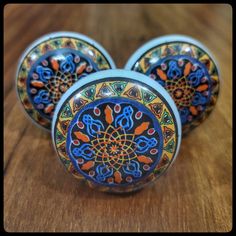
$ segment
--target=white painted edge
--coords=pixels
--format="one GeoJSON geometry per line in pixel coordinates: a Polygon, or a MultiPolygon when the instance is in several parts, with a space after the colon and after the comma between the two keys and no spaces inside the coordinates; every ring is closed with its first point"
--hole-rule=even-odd
{"type": "Polygon", "coordinates": [[[135,51],[128,60],[124,68],[125,69],[131,70],[131,69],[135,64],[140,57],[154,47],[155,47],[162,44],[169,43],[177,41],[185,42],[188,43],[193,44],[204,50],[211,58],[215,64],[217,68],[219,76],[220,78],[220,72],[219,68],[218,63],[215,59],[214,55],[212,54],[208,48],[199,41],[191,37],[186,35],[176,34],[169,34],[171,35],[166,35],[159,37],[153,39],[144,44],[135,51]]]}
{"type": "Polygon", "coordinates": [[[177,136],[178,141],[175,154],[173,158],[172,157],[171,165],[172,165],[176,158],[178,154],[181,142],[182,136],[182,128],[180,116],[177,108],[173,100],[166,90],[157,82],[154,80],[143,74],[133,71],[121,69],[108,69],[110,70],[99,71],[89,75],[82,78],[69,88],[62,96],[55,109],[55,110],[52,122],[51,134],[54,148],[57,153],[56,144],[55,146],[54,134],[55,126],[59,111],[63,105],[63,104],[71,95],[72,94],[81,87],[87,84],[95,81],[99,84],[99,80],[106,78],[120,77],[129,78],[137,81],[142,82],[148,85],[159,92],[167,101],[169,104],[176,118],[178,133],[178,138],[177,136]]]}
{"type": "Polygon", "coordinates": [[[108,61],[112,69],[113,69],[117,68],[113,60],[109,54],[103,47],[103,46],[94,40],[89,37],[79,33],[67,31],[59,31],[57,32],[52,32],[44,35],[32,42],[24,51],[21,55],[18,61],[17,69],[15,75],[15,89],[17,96],[18,100],[20,103],[23,112],[26,116],[32,122],[38,127],[46,131],[50,132],[50,130],[49,130],[44,127],[40,125],[28,114],[24,108],[22,103],[21,102],[20,97],[18,93],[17,86],[17,80],[20,67],[22,63],[27,55],[34,47],[43,42],[57,37],[70,37],[80,39],[90,44],[99,50],[108,61]]]}

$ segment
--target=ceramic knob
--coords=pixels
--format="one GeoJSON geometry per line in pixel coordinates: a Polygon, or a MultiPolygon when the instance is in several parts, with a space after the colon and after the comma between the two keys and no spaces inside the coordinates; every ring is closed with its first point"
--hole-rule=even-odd
{"type": "Polygon", "coordinates": [[[113,61],[109,55],[103,47],[93,40],[84,35],[70,32],[54,32],[46,35],[33,42],[24,52],[19,61],[16,77],[16,85],[18,97],[26,113],[35,124],[47,130],[51,130],[51,123],[55,108],[63,93],[77,81],[89,74],[102,70],[115,68],[113,61]]]}
{"type": "Polygon", "coordinates": [[[193,38],[181,35],[170,35],[157,38],[152,40],[142,46],[131,56],[124,69],[130,69],[145,74],[156,81],[166,89],[175,102],[180,114],[182,124],[183,134],[185,134],[200,124],[206,119],[213,109],[216,103],[219,91],[219,71],[215,60],[207,48],[199,42],[193,38]]]}
{"type": "Polygon", "coordinates": [[[179,114],[176,106],[172,98],[161,85],[147,76],[137,72],[117,69],[97,72],[89,75],[81,79],[64,93],[56,108],[52,124],[52,140],[59,159],[68,171],[76,178],[85,180],[89,186],[98,190],[102,191],[122,193],[134,191],[142,188],[155,180],[169,169],[177,156],[181,140],[181,123],[179,114]]]}

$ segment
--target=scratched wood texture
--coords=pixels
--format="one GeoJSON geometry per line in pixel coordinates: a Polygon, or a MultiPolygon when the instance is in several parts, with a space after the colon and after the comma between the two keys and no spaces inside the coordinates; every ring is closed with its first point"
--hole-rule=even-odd
{"type": "Polygon", "coordinates": [[[65,231],[76,232],[137,232],[141,231],[180,232],[224,232],[232,230],[232,45],[232,10],[230,5],[90,5],[13,5],[5,5],[4,14],[4,195],[4,227],[6,231],[42,232],[46,231],[53,232],[65,231]],[[166,34],[185,34],[196,38],[206,45],[213,53],[218,60],[221,73],[221,87],[220,96],[214,111],[206,121],[183,139],[178,158],[170,170],[153,185],[135,194],[121,195],[115,195],[98,192],[91,190],[68,174],[58,161],[53,148],[50,135],[36,127],[25,117],[17,100],[14,85],[15,74],[18,58],[26,47],[34,40],[42,35],[50,32],[63,30],[83,33],[93,38],[103,45],[112,56],[118,67],[122,68],[131,54],[141,45],[152,38],[166,34]]]}

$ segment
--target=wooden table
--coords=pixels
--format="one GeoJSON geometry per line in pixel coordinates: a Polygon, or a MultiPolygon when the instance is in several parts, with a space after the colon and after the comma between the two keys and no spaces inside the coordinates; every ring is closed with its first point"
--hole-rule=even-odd
{"type": "Polygon", "coordinates": [[[165,231],[230,231],[232,227],[232,8],[228,5],[76,5],[7,5],[4,10],[4,193],[4,226],[6,231],[95,231],[99,232],[110,231],[165,231]],[[103,45],[112,56],[118,67],[122,68],[131,54],[146,41],[158,36],[175,33],[188,35],[196,38],[206,45],[213,53],[218,60],[221,72],[221,89],[219,98],[215,109],[207,120],[183,139],[179,155],[171,170],[159,179],[154,186],[149,187],[135,194],[120,196],[93,191],[67,173],[58,161],[53,148],[50,135],[32,124],[23,113],[16,97],[14,82],[17,63],[19,57],[25,48],[34,40],[42,35],[50,32],[62,30],[80,32],[93,38],[103,45]]]}

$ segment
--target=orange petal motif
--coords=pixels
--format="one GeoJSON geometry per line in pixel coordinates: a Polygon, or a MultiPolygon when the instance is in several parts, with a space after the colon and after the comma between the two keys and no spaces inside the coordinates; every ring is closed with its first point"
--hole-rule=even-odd
{"type": "Polygon", "coordinates": [[[143,155],[141,156],[137,156],[137,158],[139,161],[139,162],[147,164],[149,164],[153,162],[152,159],[143,155]]]}
{"type": "Polygon", "coordinates": [[[49,113],[53,110],[54,106],[54,104],[50,104],[44,109],[45,113],[49,113]]]}
{"type": "Polygon", "coordinates": [[[157,69],[157,73],[160,77],[161,79],[165,81],[166,79],[167,81],[167,76],[166,75],[161,69],[157,69]]]}
{"type": "Polygon", "coordinates": [[[86,135],[79,131],[75,132],[74,133],[76,137],[84,142],[89,142],[90,140],[90,138],[86,135]]]}
{"type": "Polygon", "coordinates": [[[81,63],[79,67],[78,65],[76,72],[77,74],[81,74],[85,69],[86,67],[86,63],[81,63]]]}
{"type": "Polygon", "coordinates": [[[144,122],[136,128],[134,132],[135,135],[139,135],[143,133],[144,131],[148,129],[149,123],[150,122],[144,122]]]}
{"type": "Polygon", "coordinates": [[[200,85],[196,90],[201,92],[202,91],[206,90],[208,87],[208,85],[206,84],[202,84],[204,85],[200,85]]]}
{"type": "Polygon", "coordinates": [[[90,161],[86,162],[86,163],[82,165],[81,170],[87,170],[91,169],[94,165],[94,161],[90,161]]]}
{"type": "Polygon", "coordinates": [[[191,67],[192,66],[190,62],[188,62],[185,67],[184,72],[184,76],[186,76],[190,73],[191,67]]]}
{"type": "Polygon", "coordinates": [[[111,107],[107,105],[104,111],[105,113],[105,118],[107,123],[110,124],[113,122],[113,118],[112,109],[110,108],[111,107]]]}
{"type": "Polygon", "coordinates": [[[195,108],[197,107],[192,106],[191,105],[189,109],[190,111],[193,115],[197,115],[198,113],[197,109],[195,108]]]}
{"type": "Polygon", "coordinates": [[[59,67],[59,65],[57,61],[53,59],[51,60],[52,68],[56,71],[58,71],[59,67]]]}
{"type": "Polygon", "coordinates": [[[44,87],[44,83],[40,81],[34,80],[30,82],[32,83],[31,84],[35,87],[39,88],[44,87]]]}
{"type": "Polygon", "coordinates": [[[117,170],[114,174],[115,180],[116,183],[120,183],[122,180],[121,173],[118,171],[117,170]]]}

